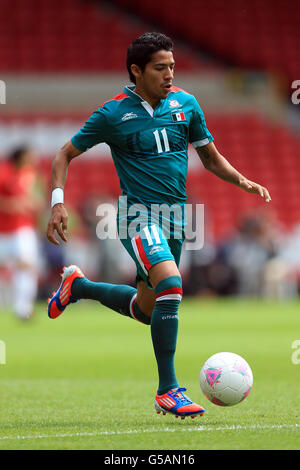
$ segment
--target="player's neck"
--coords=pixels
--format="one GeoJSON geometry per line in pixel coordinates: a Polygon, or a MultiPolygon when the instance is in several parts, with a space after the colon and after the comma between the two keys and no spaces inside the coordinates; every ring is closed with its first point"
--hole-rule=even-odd
{"type": "Polygon", "coordinates": [[[144,100],[150,104],[153,109],[157,106],[160,101],[160,99],[156,97],[151,96],[146,93],[145,90],[137,85],[133,91],[140,96],[144,100]]]}

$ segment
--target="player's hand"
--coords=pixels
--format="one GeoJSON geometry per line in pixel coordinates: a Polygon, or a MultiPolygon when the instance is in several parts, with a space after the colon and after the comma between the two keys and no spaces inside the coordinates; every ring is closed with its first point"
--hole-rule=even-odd
{"type": "Polygon", "coordinates": [[[271,198],[268,190],[264,187],[259,184],[249,180],[245,178],[242,178],[239,184],[240,187],[246,191],[250,193],[255,193],[260,195],[265,201],[266,202],[270,202],[271,198]]]}
{"type": "Polygon", "coordinates": [[[56,204],[52,209],[51,215],[48,223],[47,232],[47,237],[49,241],[56,245],[60,244],[58,240],[55,237],[55,230],[64,242],[67,242],[66,234],[67,230],[68,212],[63,204],[56,204]]]}

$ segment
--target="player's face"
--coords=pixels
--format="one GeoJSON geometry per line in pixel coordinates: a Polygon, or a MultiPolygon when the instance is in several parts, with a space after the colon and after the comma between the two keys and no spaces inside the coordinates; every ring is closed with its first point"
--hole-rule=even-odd
{"type": "Polygon", "coordinates": [[[139,70],[138,76],[136,76],[137,83],[136,89],[137,93],[144,94],[153,105],[157,104],[161,99],[165,99],[170,91],[174,75],[174,66],[175,64],[172,52],[164,50],[156,51],[152,56],[151,61],[147,63],[143,72],[139,70]]]}

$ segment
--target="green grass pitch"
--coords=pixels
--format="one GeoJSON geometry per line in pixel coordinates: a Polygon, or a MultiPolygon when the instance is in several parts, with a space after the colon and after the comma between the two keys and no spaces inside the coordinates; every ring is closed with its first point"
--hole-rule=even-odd
{"type": "Polygon", "coordinates": [[[184,299],[181,304],[176,369],[181,386],[186,386],[188,395],[207,409],[202,418],[180,420],[170,415],[157,415],[153,407],[157,383],[157,375],[149,328],[132,320],[114,313],[95,302],[82,301],[72,306],[57,320],[48,319],[44,305],[37,304],[37,313],[31,322],[21,323],[9,312],[0,313],[0,339],[6,344],[6,364],[0,366],[0,449],[79,449],[134,450],[267,449],[300,449],[300,412],[299,399],[300,377],[300,353],[292,347],[294,342],[300,339],[300,315],[299,302],[270,302],[238,300],[208,300],[184,299]],[[254,386],[248,398],[240,404],[233,407],[219,407],[208,402],[200,390],[199,375],[201,366],[210,355],[222,351],[230,351],[241,355],[250,363],[254,377],[254,386]]]}

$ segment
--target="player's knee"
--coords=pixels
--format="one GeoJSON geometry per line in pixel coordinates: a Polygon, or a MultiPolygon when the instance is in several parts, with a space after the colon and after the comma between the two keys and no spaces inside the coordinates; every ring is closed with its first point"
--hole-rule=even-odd
{"type": "Polygon", "coordinates": [[[140,280],[138,283],[137,288],[137,292],[136,303],[141,311],[149,318],[149,325],[150,323],[152,314],[155,303],[155,297],[153,289],[149,288],[145,281],[140,280]]]}
{"type": "Polygon", "coordinates": [[[183,293],[182,288],[182,280],[180,275],[172,275],[165,278],[158,283],[155,288],[155,294],[156,302],[168,300],[181,301],[183,293]]]}
{"type": "Polygon", "coordinates": [[[160,262],[153,266],[151,268],[149,272],[149,280],[152,286],[155,288],[160,282],[169,277],[177,276],[181,279],[180,273],[176,264],[174,260],[166,260],[160,262]]]}

